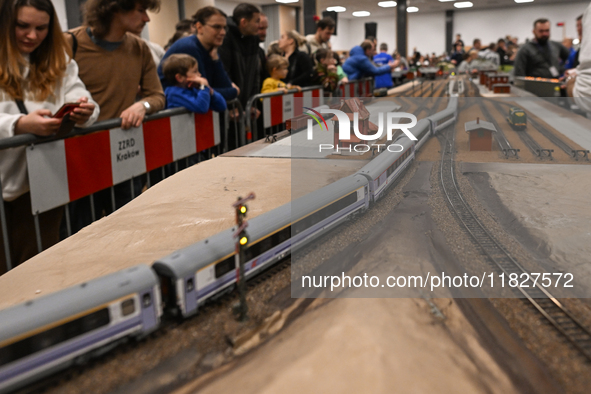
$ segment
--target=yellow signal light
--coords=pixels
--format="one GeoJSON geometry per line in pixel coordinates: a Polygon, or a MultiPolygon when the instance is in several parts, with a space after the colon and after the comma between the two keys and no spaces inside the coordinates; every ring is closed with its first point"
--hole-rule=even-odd
{"type": "Polygon", "coordinates": [[[248,240],[248,238],[246,236],[242,236],[244,237],[241,237],[239,241],[240,245],[241,245],[243,246],[247,244],[248,240]]]}
{"type": "Polygon", "coordinates": [[[241,205],[239,209],[239,212],[242,214],[246,214],[247,211],[247,207],[243,205],[241,205]]]}

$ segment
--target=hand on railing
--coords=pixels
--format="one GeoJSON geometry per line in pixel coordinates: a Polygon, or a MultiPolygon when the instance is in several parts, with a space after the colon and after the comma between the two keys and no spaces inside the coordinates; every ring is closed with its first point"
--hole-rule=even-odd
{"type": "Polygon", "coordinates": [[[254,107],[252,107],[251,110],[251,117],[254,119],[258,119],[261,113],[262,112],[258,109],[254,107]]]}
{"type": "Polygon", "coordinates": [[[143,100],[135,103],[121,113],[121,128],[126,130],[132,127],[138,127],[141,125],[146,114],[146,108],[144,105],[143,100]]]}
{"type": "Polygon", "coordinates": [[[237,96],[241,95],[240,94],[240,89],[236,84],[232,82],[232,87],[234,87],[237,91],[237,96]]]}
{"type": "Polygon", "coordinates": [[[288,93],[289,90],[293,90],[294,89],[298,91],[296,92],[301,92],[302,90],[303,89],[299,86],[295,85],[287,84],[287,89],[283,89],[285,93],[288,93]]]}

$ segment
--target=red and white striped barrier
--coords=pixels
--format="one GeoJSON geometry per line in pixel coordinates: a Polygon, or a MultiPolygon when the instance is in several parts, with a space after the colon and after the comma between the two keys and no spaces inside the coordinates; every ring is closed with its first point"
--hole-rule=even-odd
{"type": "Polygon", "coordinates": [[[341,97],[368,97],[373,95],[372,86],[372,79],[368,77],[368,79],[352,81],[341,85],[337,88],[341,91],[340,92],[341,97]]]}
{"type": "Polygon", "coordinates": [[[285,122],[290,119],[303,113],[303,107],[316,107],[322,104],[323,93],[323,89],[315,89],[306,91],[270,97],[263,98],[263,124],[265,129],[285,122]]]}
{"type": "Polygon", "coordinates": [[[220,143],[220,113],[210,112],[206,114],[183,114],[154,120],[143,123],[140,127],[124,130],[118,128],[27,147],[26,153],[33,214],[47,211],[145,173],[214,146],[220,143]]]}

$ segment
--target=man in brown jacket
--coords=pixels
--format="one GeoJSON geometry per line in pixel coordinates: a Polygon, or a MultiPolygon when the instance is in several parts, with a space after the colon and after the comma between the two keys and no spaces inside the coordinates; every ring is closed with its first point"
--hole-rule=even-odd
{"type": "Polygon", "coordinates": [[[122,117],[122,129],[139,126],[146,115],[164,108],[165,102],[164,95],[149,48],[143,40],[131,33],[139,30],[150,20],[146,10],[159,10],[160,0],[116,0],[118,10],[113,12],[106,7],[114,0],[89,0],[86,4],[86,24],[73,30],[66,35],[70,40],[75,51],[74,58],[78,64],[80,77],[101,108],[100,120],[122,117]],[[136,102],[139,85],[141,100],[136,102]]]}
{"type": "MultiPolygon", "coordinates": [[[[165,105],[165,97],[157,73],[150,49],[142,39],[133,34],[142,29],[149,20],[147,10],[157,11],[160,6],[160,0],[88,0],[86,4],[85,25],[67,32],[66,37],[72,45],[75,60],[79,67],[79,76],[102,110],[98,121],[116,118],[122,118],[121,128],[125,130],[141,125],[146,115],[163,109],[165,105]]],[[[94,209],[97,219],[130,201],[133,194],[139,193],[141,186],[137,181],[132,194],[130,181],[114,186],[115,208],[112,203],[109,189],[94,194],[94,209]]],[[[75,201],[71,206],[72,229],[73,233],[92,222],[89,197],[75,201]]]]}

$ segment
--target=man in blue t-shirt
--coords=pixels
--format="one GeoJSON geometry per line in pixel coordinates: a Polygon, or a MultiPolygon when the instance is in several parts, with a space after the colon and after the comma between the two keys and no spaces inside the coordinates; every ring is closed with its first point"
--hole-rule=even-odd
{"type": "MultiPolygon", "coordinates": [[[[387,65],[395,60],[387,53],[388,47],[386,43],[382,43],[380,46],[380,53],[375,55],[373,58],[373,60],[378,67],[381,66],[387,65]]],[[[375,76],[375,89],[384,88],[392,88],[393,84],[391,73],[386,73],[375,76]]]]}

